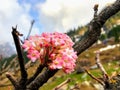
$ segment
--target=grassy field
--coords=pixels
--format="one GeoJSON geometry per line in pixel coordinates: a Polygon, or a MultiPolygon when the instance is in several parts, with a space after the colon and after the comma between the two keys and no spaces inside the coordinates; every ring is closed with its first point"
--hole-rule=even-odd
{"type": "MultiPolygon", "coordinates": [[[[67,86],[70,87],[68,86],[72,86],[76,85],[76,83],[80,86],[82,82],[86,81],[90,81],[96,83],[98,83],[94,80],[88,75],[86,73],[76,74],[76,72],[73,73],[68,75],[64,74],[65,75],[59,75],[59,74],[55,77],[48,81],[48,83],[46,83],[43,87],[42,86],[40,90],[51,90],[58,85],[67,79],[70,78],[71,80],[68,84],[67,86]]],[[[110,77],[113,73],[119,73],[120,72],[119,63],[118,61],[114,61],[109,63],[104,64],[104,67],[110,77]]],[[[100,78],[102,75],[101,71],[98,69],[93,69],[95,70],[90,70],[90,73],[95,76],[95,77],[100,78]]],[[[57,72],[60,73],[62,73],[62,71],[57,72]]]]}
{"type": "MultiPolygon", "coordinates": [[[[54,77],[53,77],[45,84],[39,89],[42,90],[53,90],[56,86],[60,84],[64,81],[69,78],[70,79],[71,79],[69,83],[65,86],[64,85],[64,89],[66,86],[66,89],[64,90],[70,90],[70,88],[76,85],[76,84],[82,88],[82,83],[86,81],[92,82],[94,83],[98,83],[95,80],[91,79],[92,78],[85,73],[83,73],[77,74],[76,71],[71,74],[66,74],[64,73],[60,70],[59,70],[54,77]]],[[[105,51],[100,54],[101,63],[102,63],[109,76],[113,75],[113,73],[117,73],[116,74],[120,72],[120,67],[119,69],[120,63],[120,47],[119,47],[105,51]]],[[[83,63],[84,64],[78,64],[77,62],[77,65],[81,65],[81,67],[86,67],[88,68],[94,65],[95,65],[95,55],[94,51],[98,50],[102,47],[105,47],[105,45],[99,45],[95,46],[95,45],[93,46],[84,52],[80,55],[79,56],[78,60],[76,61],[81,62],[88,62],[90,63],[86,63],[89,64],[87,65],[83,63]]],[[[97,68],[93,70],[89,70],[91,74],[98,78],[101,77],[101,73],[99,69],[97,68]]],[[[4,82],[5,85],[10,84],[9,80],[5,77],[5,74],[4,74],[0,77],[5,78],[0,80],[0,84],[1,86],[4,82]]],[[[30,76],[34,73],[34,69],[35,71],[37,64],[38,66],[38,63],[36,64],[32,67],[31,66],[28,70],[29,76],[30,76]]],[[[12,86],[10,85],[11,86],[0,87],[0,90],[13,90],[12,86]]],[[[91,87],[89,87],[89,89],[87,88],[86,90],[97,90],[91,87]]],[[[15,74],[15,77],[19,77],[19,72],[15,74]]],[[[84,90],[86,89],[82,89],[84,90]]]]}

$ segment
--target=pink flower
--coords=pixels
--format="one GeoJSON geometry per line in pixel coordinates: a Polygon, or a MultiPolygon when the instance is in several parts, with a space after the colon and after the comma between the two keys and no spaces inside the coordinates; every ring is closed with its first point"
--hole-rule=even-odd
{"type": "Polygon", "coordinates": [[[54,33],[42,33],[42,35],[38,35],[32,36],[27,40],[25,40],[24,44],[22,46],[25,51],[27,51],[28,55],[26,56],[34,62],[38,59],[40,59],[41,64],[44,64],[45,56],[47,55],[49,60],[48,61],[50,62],[46,62],[49,68],[52,69],[63,69],[64,72],[69,73],[73,71],[74,71],[75,65],[75,64],[77,57],[76,53],[72,47],[74,44],[70,38],[70,37],[65,34],[56,32],[54,33]]]}
{"type": "Polygon", "coordinates": [[[27,57],[30,59],[31,59],[32,62],[35,62],[38,58],[39,60],[40,54],[37,50],[29,50],[28,53],[27,57]]]}
{"type": "Polygon", "coordinates": [[[52,69],[62,69],[62,66],[63,62],[60,57],[58,58],[52,62],[50,66],[48,66],[52,69]]]}

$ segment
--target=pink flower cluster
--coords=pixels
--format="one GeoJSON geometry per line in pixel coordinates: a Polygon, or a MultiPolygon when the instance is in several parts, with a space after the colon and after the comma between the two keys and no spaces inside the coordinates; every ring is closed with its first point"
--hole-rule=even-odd
{"type": "Polygon", "coordinates": [[[34,62],[38,59],[40,60],[41,64],[46,64],[51,69],[63,69],[64,72],[69,73],[73,71],[74,71],[76,59],[77,59],[77,56],[72,47],[74,43],[72,41],[69,36],[68,36],[65,34],[56,32],[54,33],[42,33],[42,35],[31,36],[28,40],[25,40],[24,44],[21,46],[23,47],[26,52],[27,50],[27,57],[33,61],[34,62]]]}

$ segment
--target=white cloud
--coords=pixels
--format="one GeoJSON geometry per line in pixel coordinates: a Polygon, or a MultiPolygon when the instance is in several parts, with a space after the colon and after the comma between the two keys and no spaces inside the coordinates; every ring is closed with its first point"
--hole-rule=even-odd
{"type": "MultiPolygon", "coordinates": [[[[33,2],[24,2],[21,4],[18,3],[18,0],[1,0],[0,11],[0,43],[4,41],[5,42],[12,42],[13,44],[13,41],[11,33],[12,29],[11,31],[12,26],[18,25],[18,30],[22,33],[26,35],[28,32],[30,26],[30,22],[32,19],[31,15],[29,13],[30,10],[33,9],[39,12],[39,21],[41,25],[42,23],[42,31],[50,32],[54,31],[65,32],[70,29],[78,26],[83,25],[87,23],[92,19],[93,13],[93,7],[95,3],[98,3],[100,6],[100,10],[106,3],[111,2],[116,0],[47,0],[44,2],[40,3],[36,1],[33,6],[33,2]],[[38,7],[36,8],[36,10],[34,6],[38,7]]],[[[33,26],[32,34],[38,34],[39,32],[38,27],[33,26]]],[[[38,17],[34,17],[35,20],[38,17]]]]}
{"type": "Polygon", "coordinates": [[[110,3],[116,0],[46,0],[46,2],[45,2],[41,4],[41,3],[36,5],[37,8],[39,13],[40,22],[41,22],[43,26],[45,31],[50,32],[54,31],[65,32],[70,29],[73,28],[77,27],[81,25],[87,24],[92,19],[93,15],[93,7],[95,4],[99,4],[99,10],[100,10],[108,3],[110,3]]]}
{"type": "MultiPolygon", "coordinates": [[[[0,10],[0,35],[1,33],[0,38],[0,42],[12,42],[13,44],[12,34],[11,36],[12,26],[18,25],[18,30],[22,33],[26,35],[28,32],[30,26],[30,22],[32,19],[28,12],[29,12],[30,8],[31,8],[31,4],[26,4],[28,3],[21,5],[19,4],[17,0],[3,0],[1,1],[0,10]]],[[[37,28],[33,28],[35,32],[38,32],[38,29],[37,28]]]]}

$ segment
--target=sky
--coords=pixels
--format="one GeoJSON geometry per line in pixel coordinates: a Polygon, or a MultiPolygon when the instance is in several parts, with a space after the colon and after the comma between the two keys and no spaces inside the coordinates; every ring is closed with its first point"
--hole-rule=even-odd
{"type": "Polygon", "coordinates": [[[12,29],[12,25],[14,28],[17,24],[18,30],[18,31],[24,35],[22,38],[24,38],[27,36],[31,23],[32,20],[35,20],[35,22],[32,29],[31,35],[40,34],[43,32],[59,32],[64,33],[71,29],[76,28],[79,26],[84,25],[90,22],[90,21],[93,17],[93,12],[94,14],[93,8],[95,4],[99,4],[99,11],[104,7],[109,4],[114,2],[116,0],[1,0],[0,11],[0,44],[4,42],[11,42],[9,43],[13,44],[13,39],[11,33],[12,29]]]}

